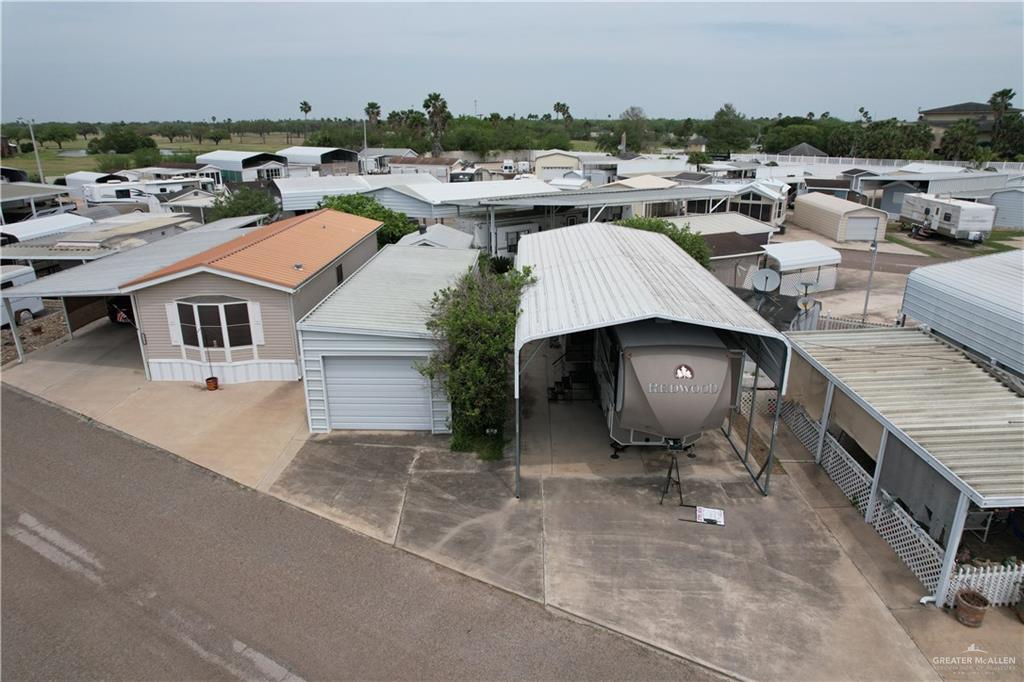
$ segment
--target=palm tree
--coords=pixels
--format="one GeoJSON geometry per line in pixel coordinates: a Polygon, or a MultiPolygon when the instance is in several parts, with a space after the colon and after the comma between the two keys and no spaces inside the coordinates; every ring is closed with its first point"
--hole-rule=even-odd
{"type": "Polygon", "coordinates": [[[311,105],[307,100],[302,100],[299,105],[299,110],[304,116],[304,135],[306,131],[308,123],[308,116],[312,109],[311,105]]]}
{"type": "Polygon", "coordinates": [[[379,121],[381,114],[381,109],[378,103],[371,101],[369,101],[364,109],[364,112],[370,126],[375,126],[379,121]]]}
{"type": "Polygon", "coordinates": [[[432,142],[432,156],[439,157],[442,153],[441,139],[451,116],[446,100],[437,92],[428,94],[423,103],[423,108],[427,114],[431,130],[432,142]]]}
{"type": "Polygon", "coordinates": [[[1010,87],[994,92],[988,101],[989,106],[991,107],[993,120],[991,137],[992,143],[992,147],[1000,152],[1004,151],[1004,119],[1011,107],[1012,100],[1016,97],[1015,91],[1010,87]]]}

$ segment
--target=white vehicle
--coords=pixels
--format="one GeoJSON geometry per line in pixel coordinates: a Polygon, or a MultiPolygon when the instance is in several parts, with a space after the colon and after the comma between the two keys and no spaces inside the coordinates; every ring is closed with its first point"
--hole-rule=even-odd
{"type": "MultiPolygon", "coordinates": [[[[34,270],[30,266],[12,265],[1,265],[0,270],[0,289],[5,290],[34,281],[36,277],[34,270]]],[[[38,297],[19,297],[10,299],[11,308],[14,312],[16,319],[20,320],[26,316],[34,317],[45,310],[42,298],[38,297]]],[[[2,325],[8,325],[10,321],[7,314],[7,307],[2,306],[2,325]]]]}
{"type": "Polygon", "coordinates": [[[507,160],[503,160],[501,169],[502,173],[516,173],[516,165],[514,161],[510,159],[505,159],[507,160]]]}
{"type": "Polygon", "coordinates": [[[519,161],[516,165],[516,172],[519,174],[526,174],[530,173],[530,161],[519,161]]]}
{"type": "Polygon", "coordinates": [[[936,233],[952,238],[980,242],[990,235],[995,221],[996,207],[991,205],[953,199],[925,193],[904,194],[900,215],[900,221],[910,226],[915,234],[926,236],[936,233]]]}

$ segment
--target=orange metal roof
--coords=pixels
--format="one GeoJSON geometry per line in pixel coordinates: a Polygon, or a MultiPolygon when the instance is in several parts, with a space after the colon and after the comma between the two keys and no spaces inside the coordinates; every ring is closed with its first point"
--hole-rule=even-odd
{"type": "Polygon", "coordinates": [[[127,283],[133,285],[162,278],[201,267],[264,281],[275,285],[296,288],[346,251],[377,230],[383,224],[377,221],[329,209],[322,209],[314,212],[275,222],[220,245],[160,269],[127,283]]]}

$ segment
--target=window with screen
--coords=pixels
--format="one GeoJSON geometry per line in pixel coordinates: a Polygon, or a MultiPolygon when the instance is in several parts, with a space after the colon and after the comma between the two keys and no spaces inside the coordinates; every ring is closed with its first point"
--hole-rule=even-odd
{"type": "Polygon", "coordinates": [[[244,347],[253,345],[248,303],[239,299],[225,296],[198,296],[180,300],[176,303],[183,345],[207,349],[244,347]]]}

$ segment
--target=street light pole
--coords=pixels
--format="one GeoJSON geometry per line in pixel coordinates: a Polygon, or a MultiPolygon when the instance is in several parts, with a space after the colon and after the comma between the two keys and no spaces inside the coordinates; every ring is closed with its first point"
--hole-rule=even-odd
{"type": "Polygon", "coordinates": [[[867,315],[872,283],[873,275],[875,268],[878,250],[877,238],[872,240],[870,248],[872,252],[865,296],[864,306],[862,314],[862,323],[866,322],[867,315]]]}
{"type": "MultiPolygon", "coordinates": [[[[40,183],[45,183],[42,166],[36,141],[34,134],[33,122],[31,118],[27,122],[36,162],[40,183]]],[[[24,119],[19,118],[18,121],[23,121],[24,119]]]]}

